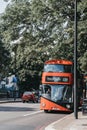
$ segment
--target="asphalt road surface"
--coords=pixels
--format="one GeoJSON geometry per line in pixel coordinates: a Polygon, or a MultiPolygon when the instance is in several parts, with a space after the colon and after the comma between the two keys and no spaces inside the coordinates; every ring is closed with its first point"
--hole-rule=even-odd
{"type": "Polygon", "coordinates": [[[6,103],[0,104],[0,130],[44,130],[46,126],[55,121],[62,118],[68,114],[56,113],[45,113],[39,109],[40,104],[38,103],[24,103],[24,105],[21,101],[21,103],[6,103]]]}

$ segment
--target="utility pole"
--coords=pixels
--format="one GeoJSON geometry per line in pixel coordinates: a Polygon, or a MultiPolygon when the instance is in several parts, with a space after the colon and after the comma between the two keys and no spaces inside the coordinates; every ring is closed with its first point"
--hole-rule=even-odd
{"type": "Polygon", "coordinates": [[[77,92],[78,88],[77,83],[77,77],[78,79],[77,74],[77,0],[75,0],[75,5],[74,3],[75,9],[74,20],[75,24],[74,22],[75,27],[74,34],[74,111],[75,119],[78,119],[78,105],[77,92]]]}

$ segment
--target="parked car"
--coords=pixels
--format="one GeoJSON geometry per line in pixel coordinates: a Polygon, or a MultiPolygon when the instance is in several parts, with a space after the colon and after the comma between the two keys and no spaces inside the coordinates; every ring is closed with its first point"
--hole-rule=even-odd
{"type": "Polygon", "coordinates": [[[23,103],[27,102],[32,101],[33,103],[38,102],[38,98],[37,97],[33,92],[27,91],[23,93],[22,97],[22,101],[23,103]]]}

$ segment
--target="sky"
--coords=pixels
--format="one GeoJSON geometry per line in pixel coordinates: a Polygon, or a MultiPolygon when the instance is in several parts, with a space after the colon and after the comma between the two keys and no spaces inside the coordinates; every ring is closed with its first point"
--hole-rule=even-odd
{"type": "Polygon", "coordinates": [[[7,4],[7,2],[3,2],[3,0],[0,0],[0,13],[3,13],[7,4]]]}

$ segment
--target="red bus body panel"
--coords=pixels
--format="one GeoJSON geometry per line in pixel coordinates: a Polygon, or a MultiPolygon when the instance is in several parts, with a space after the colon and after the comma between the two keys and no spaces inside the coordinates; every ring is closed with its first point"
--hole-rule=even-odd
{"type": "Polygon", "coordinates": [[[40,108],[41,110],[45,110],[52,111],[52,110],[61,111],[71,112],[71,110],[69,110],[69,109],[59,105],[51,101],[49,101],[49,100],[42,97],[41,98],[41,102],[40,100],[41,104],[40,102],[40,108]]]}
{"type": "Polygon", "coordinates": [[[70,61],[66,60],[59,60],[53,59],[55,60],[49,60],[44,63],[47,64],[61,64],[64,65],[62,64],[67,65],[72,65],[74,64],[70,61]]]}
{"type": "Polygon", "coordinates": [[[42,77],[42,84],[66,84],[70,85],[68,84],[73,84],[73,74],[71,73],[60,73],[54,72],[56,73],[52,72],[43,72],[42,77]],[[69,81],[67,82],[54,82],[56,83],[52,82],[47,82],[46,79],[47,76],[55,76],[64,77],[68,77],[69,79],[69,81]]]}

